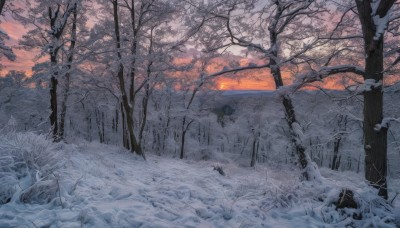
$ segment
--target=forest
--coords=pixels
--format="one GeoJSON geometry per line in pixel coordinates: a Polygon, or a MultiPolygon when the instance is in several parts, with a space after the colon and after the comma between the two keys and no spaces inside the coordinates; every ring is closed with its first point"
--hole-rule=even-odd
{"type": "Polygon", "coordinates": [[[400,2],[395,0],[38,0],[0,1],[0,227],[400,227],[400,2]]]}

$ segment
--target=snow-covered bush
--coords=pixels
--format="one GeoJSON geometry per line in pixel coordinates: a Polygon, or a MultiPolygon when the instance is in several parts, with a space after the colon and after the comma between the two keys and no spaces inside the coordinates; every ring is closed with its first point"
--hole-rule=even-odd
{"type": "Polygon", "coordinates": [[[3,133],[0,132],[0,205],[5,204],[11,201],[18,201],[26,203],[47,203],[56,196],[58,189],[58,183],[54,171],[60,167],[60,153],[55,144],[54,144],[44,136],[31,133],[13,133],[15,132],[3,133]]]}
{"type": "MultiPolygon", "coordinates": [[[[354,191],[354,199],[355,205],[351,206],[347,205],[342,208],[338,206],[338,203],[341,199],[340,189],[332,188],[328,194],[323,207],[321,209],[321,216],[325,223],[343,226],[348,226],[357,227],[361,226],[366,227],[390,227],[395,222],[395,218],[392,215],[394,211],[388,202],[381,197],[377,195],[376,189],[366,185],[365,188],[354,191]]],[[[353,192],[351,192],[351,197],[353,197],[353,192]]]]}

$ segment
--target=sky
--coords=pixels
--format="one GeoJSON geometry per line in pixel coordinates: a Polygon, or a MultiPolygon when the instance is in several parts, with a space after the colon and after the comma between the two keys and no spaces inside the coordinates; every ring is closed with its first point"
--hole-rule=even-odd
{"type": "MultiPolygon", "coordinates": [[[[35,63],[35,58],[38,52],[32,51],[28,51],[18,48],[18,40],[22,38],[22,36],[26,34],[27,30],[22,24],[9,17],[4,17],[0,24],[0,29],[4,31],[9,35],[10,38],[11,39],[5,42],[14,49],[13,50],[17,57],[16,61],[10,61],[5,58],[1,59],[2,63],[4,67],[0,75],[4,76],[9,70],[24,71],[28,75],[32,75],[32,70],[31,70],[35,63]]],[[[261,73],[256,71],[252,72],[247,72],[245,75],[241,74],[241,77],[237,79],[236,78],[222,77],[216,80],[216,87],[221,90],[271,90],[275,89],[274,84],[272,79],[268,73],[268,70],[265,71],[261,73]]]]}
{"type": "Polygon", "coordinates": [[[34,59],[37,53],[17,48],[19,38],[20,39],[26,33],[27,29],[23,25],[9,17],[3,17],[0,25],[0,29],[4,31],[9,35],[10,38],[11,39],[5,42],[14,49],[13,50],[17,57],[16,61],[10,61],[5,58],[0,59],[4,68],[0,75],[4,75],[7,71],[11,70],[24,71],[30,76],[32,72],[31,69],[34,64],[34,59]]]}
{"type": "MultiPolygon", "coordinates": [[[[32,68],[35,63],[35,57],[38,55],[39,51],[27,51],[18,47],[18,40],[22,38],[26,33],[28,29],[8,15],[6,15],[1,17],[0,29],[6,32],[11,39],[5,42],[12,48],[17,57],[16,61],[10,61],[5,58],[0,59],[4,69],[0,72],[0,76],[4,76],[9,70],[24,71],[28,76],[32,75],[32,68]]],[[[216,81],[216,88],[222,90],[274,90],[275,88],[274,82],[268,69],[263,70],[248,71],[238,74],[232,75],[235,77],[219,77],[216,81]]],[[[340,86],[337,79],[329,79],[323,86],[324,88],[331,89],[343,89],[343,86],[340,86]]],[[[285,71],[283,76],[286,83],[290,83],[290,74],[285,71]]],[[[310,87],[307,89],[316,89],[311,87],[310,87]]]]}
{"type": "MultiPolygon", "coordinates": [[[[26,33],[28,29],[22,24],[10,17],[6,17],[2,17],[2,21],[0,23],[0,29],[6,32],[11,39],[5,42],[14,49],[13,50],[17,57],[16,61],[10,61],[5,58],[0,59],[4,69],[0,72],[0,76],[4,76],[9,70],[24,71],[28,76],[32,75],[32,68],[35,64],[35,58],[39,52],[37,51],[27,51],[18,47],[18,40],[22,38],[26,33]]],[[[260,70],[248,71],[233,75],[233,77],[229,77],[223,76],[216,79],[216,89],[223,90],[274,90],[275,87],[273,79],[268,69],[260,70]]],[[[338,85],[338,80],[334,79],[330,79],[321,87],[329,89],[343,89],[343,86],[338,85]]],[[[286,83],[290,83],[291,79],[289,73],[285,72],[283,76],[286,83]]],[[[307,89],[316,89],[316,88],[310,87],[307,89]]]]}

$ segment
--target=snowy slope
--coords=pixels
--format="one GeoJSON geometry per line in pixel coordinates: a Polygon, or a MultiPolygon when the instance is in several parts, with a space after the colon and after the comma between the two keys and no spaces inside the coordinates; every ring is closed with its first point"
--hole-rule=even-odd
{"type": "Polygon", "coordinates": [[[375,196],[375,192],[366,185],[361,176],[349,172],[339,173],[324,169],[320,171],[324,177],[322,183],[300,182],[298,170],[294,167],[272,164],[263,164],[253,169],[238,166],[232,163],[218,164],[208,161],[198,162],[187,160],[168,159],[150,155],[146,161],[120,148],[93,143],[82,143],[78,145],[68,145],[62,144],[56,145],[63,154],[64,166],[56,171],[61,191],[56,198],[48,204],[24,204],[17,200],[0,206],[0,227],[160,227],[343,227],[347,225],[364,226],[395,227],[393,213],[380,204],[384,201],[375,196]],[[345,187],[354,190],[356,199],[362,205],[361,209],[348,209],[337,214],[332,203],[336,200],[340,190],[345,187]],[[351,214],[363,212],[363,220],[354,220],[351,214]],[[227,175],[223,176],[213,169],[219,164],[227,175]]]}

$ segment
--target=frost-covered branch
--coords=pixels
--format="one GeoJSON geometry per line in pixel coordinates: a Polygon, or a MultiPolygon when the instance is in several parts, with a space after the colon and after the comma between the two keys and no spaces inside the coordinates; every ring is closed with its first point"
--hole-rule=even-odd
{"type": "Polygon", "coordinates": [[[361,93],[363,92],[367,92],[371,91],[375,89],[382,88],[383,84],[382,80],[376,81],[374,80],[376,79],[367,79],[363,82],[365,83],[361,85],[357,91],[361,93]]]}
{"type": "Polygon", "coordinates": [[[249,64],[248,66],[242,67],[233,68],[229,69],[230,68],[225,68],[222,70],[213,74],[206,76],[206,78],[214,78],[225,74],[232,73],[236,73],[247,70],[251,70],[260,69],[269,68],[270,66],[270,64],[257,65],[253,64],[249,64]]]}
{"type": "Polygon", "coordinates": [[[296,91],[306,85],[313,82],[322,81],[323,79],[333,75],[344,73],[353,73],[359,75],[364,75],[365,72],[363,68],[355,66],[349,65],[342,65],[338,66],[333,66],[321,67],[318,71],[314,70],[297,76],[293,84],[291,85],[280,88],[280,92],[284,93],[288,93],[296,91]]]}
{"type": "Polygon", "coordinates": [[[395,2],[397,1],[395,0],[377,0],[375,1],[371,1],[371,5],[372,11],[371,15],[373,19],[374,23],[376,27],[376,31],[375,33],[374,40],[378,40],[382,37],[388,26],[388,24],[390,17],[390,10],[395,2]]]}
{"type": "Polygon", "coordinates": [[[374,130],[376,131],[380,131],[386,129],[386,130],[388,129],[391,122],[393,122],[400,123],[400,118],[386,117],[387,118],[383,118],[382,122],[380,124],[376,124],[374,130]]]}

